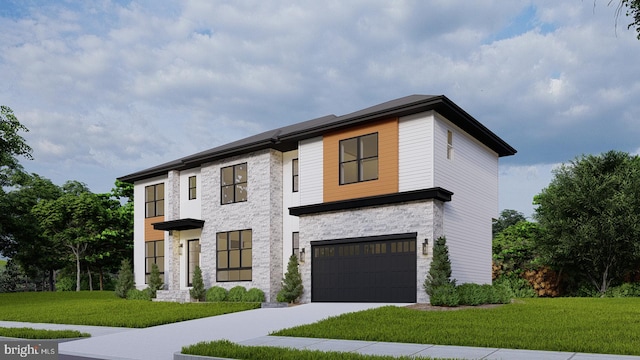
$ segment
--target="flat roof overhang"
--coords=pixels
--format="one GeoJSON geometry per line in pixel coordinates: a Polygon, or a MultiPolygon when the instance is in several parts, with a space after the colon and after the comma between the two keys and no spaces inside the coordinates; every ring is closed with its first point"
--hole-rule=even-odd
{"type": "Polygon", "coordinates": [[[189,218],[184,219],[172,220],[163,222],[153,223],[152,225],[155,230],[169,231],[176,230],[180,231],[181,230],[202,229],[205,221],[197,219],[189,218]]]}

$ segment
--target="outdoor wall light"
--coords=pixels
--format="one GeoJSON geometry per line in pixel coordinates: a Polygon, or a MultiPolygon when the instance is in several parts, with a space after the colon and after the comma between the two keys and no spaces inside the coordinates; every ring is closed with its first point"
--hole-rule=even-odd
{"type": "Polygon", "coordinates": [[[304,263],[305,261],[305,248],[301,248],[299,254],[299,262],[304,263]]]}
{"type": "Polygon", "coordinates": [[[179,255],[182,255],[183,253],[183,246],[182,242],[179,246],[179,255]]]}
{"type": "Polygon", "coordinates": [[[423,255],[428,255],[428,240],[429,239],[425,238],[423,243],[422,244],[422,251],[423,255]]]}

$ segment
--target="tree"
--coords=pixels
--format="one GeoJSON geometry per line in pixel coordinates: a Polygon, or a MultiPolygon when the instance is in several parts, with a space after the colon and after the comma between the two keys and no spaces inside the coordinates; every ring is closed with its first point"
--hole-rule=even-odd
{"type": "Polygon", "coordinates": [[[492,230],[494,239],[496,235],[509,227],[518,223],[522,221],[526,221],[524,214],[515,210],[505,209],[501,213],[499,218],[493,221],[492,226],[492,230]]]}
{"type": "Polygon", "coordinates": [[[115,292],[116,296],[125,299],[127,296],[128,291],[135,288],[135,284],[133,271],[130,259],[123,259],[121,263],[120,269],[118,273],[118,278],[116,283],[115,292]]]}
{"type": "Polygon", "coordinates": [[[638,268],[640,255],[640,172],[640,157],[616,151],[611,151],[597,156],[591,155],[579,157],[554,171],[554,177],[549,186],[534,198],[534,202],[537,206],[535,217],[546,234],[537,238],[536,245],[545,263],[561,271],[575,281],[586,281],[591,284],[600,292],[604,294],[612,283],[623,278],[624,274],[638,268]]]}
{"type": "Polygon", "coordinates": [[[640,0],[620,0],[620,1],[616,10],[616,20],[622,12],[625,11],[625,15],[632,18],[634,20],[627,25],[628,30],[634,26],[637,33],[638,40],[640,40],[640,0]]]}
{"type": "Polygon", "coordinates": [[[63,187],[65,193],[57,199],[41,201],[31,210],[40,223],[43,235],[48,237],[61,246],[70,250],[76,263],[76,291],[80,291],[81,281],[81,262],[89,245],[97,240],[105,226],[105,207],[99,196],[90,192],[78,182],[67,182],[63,187]]]}
{"type": "Polygon", "coordinates": [[[18,121],[11,108],[4,106],[0,106],[0,187],[11,185],[10,180],[11,173],[16,170],[20,170],[21,168],[16,156],[22,156],[28,159],[32,159],[31,153],[32,149],[27,145],[25,140],[18,133],[21,131],[28,132],[28,129],[18,121]]]}
{"type": "Polygon", "coordinates": [[[192,284],[192,289],[190,289],[190,294],[191,298],[197,301],[205,301],[206,292],[203,281],[202,273],[200,268],[197,264],[194,269],[193,279],[192,284]]]}
{"type": "Polygon", "coordinates": [[[455,286],[456,281],[451,279],[452,270],[451,269],[451,264],[448,251],[448,247],[446,244],[446,237],[442,236],[435,240],[433,248],[433,255],[429,271],[424,283],[424,288],[427,294],[431,297],[438,287],[447,286],[455,286]]]}
{"type": "Polygon", "coordinates": [[[541,230],[539,224],[524,220],[508,227],[495,236],[492,243],[493,261],[506,273],[514,272],[519,273],[529,268],[535,260],[535,241],[541,234],[541,230]]]}
{"type": "Polygon", "coordinates": [[[54,244],[51,238],[43,236],[37,219],[31,212],[32,208],[42,200],[54,200],[63,194],[61,189],[49,180],[36,174],[27,174],[20,172],[15,172],[11,181],[14,185],[9,192],[0,193],[0,211],[3,215],[2,233],[0,233],[0,251],[4,256],[9,257],[19,263],[26,273],[33,277],[37,274],[44,274],[48,275],[49,290],[54,290],[54,272],[63,267],[66,262],[60,248],[54,244]]]}
{"type": "Polygon", "coordinates": [[[283,281],[282,288],[277,295],[277,301],[282,302],[294,303],[302,294],[304,289],[300,273],[299,274],[298,260],[295,254],[292,254],[289,259],[286,272],[283,281]]]}

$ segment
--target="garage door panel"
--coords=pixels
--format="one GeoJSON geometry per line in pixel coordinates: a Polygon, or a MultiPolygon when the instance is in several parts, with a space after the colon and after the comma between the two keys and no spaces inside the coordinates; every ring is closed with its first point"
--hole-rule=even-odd
{"type": "Polygon", "coordinates": [[[381,241],[362,241],[351,243],[339,241],[333,244],[312,245],[312,301],[347,301],[370,302],[416,302],[416,237],[381,241]]]}

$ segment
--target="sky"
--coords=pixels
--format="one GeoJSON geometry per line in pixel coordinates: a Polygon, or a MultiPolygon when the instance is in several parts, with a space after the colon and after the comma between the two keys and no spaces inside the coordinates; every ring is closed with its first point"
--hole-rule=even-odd
{"type": "Polygon", "coordinates": [[[95,193],[110,192],[116,178],[267,130],[330,114],[341,115],[411,94],[445,95],[518,150],[516,155],[499,159],[499,209],[514,209],[529,217],[535,212],[531,200],[553,179],[552,169],[579,156],[615,150],[636,154],[640,151],[640,41],[627,25],[632,19],[616,14],[617,1],[599,0],[500,1],[486,0],[394,1],[354,0],[301,1],[123,0],[0,0],[0,104],[9,106],[29,132],[21,133],[33,150],[33,160],[19,159],[24,168],[62,185],[66,180],[81,180],[95,193]]]}

